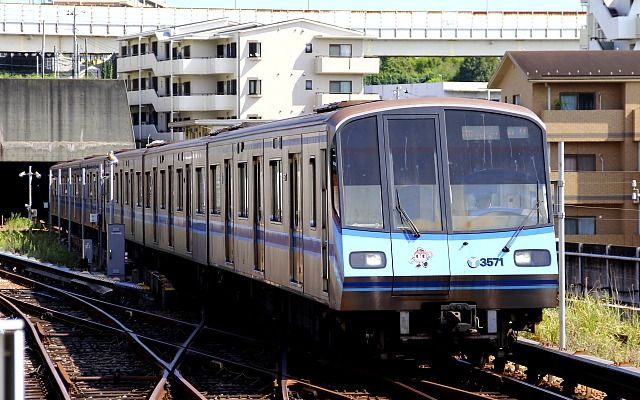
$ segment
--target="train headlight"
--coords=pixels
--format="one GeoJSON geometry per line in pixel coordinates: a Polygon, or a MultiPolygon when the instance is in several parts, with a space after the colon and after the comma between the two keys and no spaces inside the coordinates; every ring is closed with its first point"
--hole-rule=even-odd
{"type": "Polygon", "coordinates": [[[368,251],[364,252],[354,252],[350,253],[349,257],[349,261],[352,268],[357,269],[372,269],[385,268],[386,264],[386,257],[384,252],[368,251]]]}
{"type": "Polygon", "coordinates": [[[529,249],[527,250],[516,250],[514,253],[514,261],[517,266],[539,267],[543,266],[547,266],[551,265],[551,253],[547,250],[538,249],[536,250],[529,249]]]}

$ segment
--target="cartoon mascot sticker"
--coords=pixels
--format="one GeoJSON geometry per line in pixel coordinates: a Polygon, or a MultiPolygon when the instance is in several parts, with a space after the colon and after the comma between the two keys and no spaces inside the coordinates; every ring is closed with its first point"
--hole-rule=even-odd
{"type": "Polygon", "coordinates": [[[412,258],[408,262],[412,264],[416,263],[416,268],[425,268],[429,265],[428,261],[433,257],[433,251],[425,251],[422,247],[418,247],[414,253],[412,258]]]}

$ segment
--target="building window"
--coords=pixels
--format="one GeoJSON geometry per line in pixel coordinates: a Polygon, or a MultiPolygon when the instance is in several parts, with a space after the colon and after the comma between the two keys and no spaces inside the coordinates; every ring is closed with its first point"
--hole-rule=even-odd
{"type": "Polygon", "coordinates": [[[120,53],[121,57],[126,57],[128,55],[127,48],[129,47],[125,46],[121,46],[121,51],[120,53]]]}
{"type": "Polygon", "coordinates": [[[595,109],[595,93],[591,92],[586,93],[560,93],[561,110],[591,110],[595,109]]]}
{"type": "Polygon", "coordinates": [[[307,43],[305,46],[305,53],[312,53],[312,45],[311,43],[307,43]]]}
{"type": "Polygon", "coordinates": [[[518,105],[520,105],[520,95],[518,94],[514,95],[513,96],[513,104],[518,105]]]}
{"type": "Polygon", "coordinates": [[[568,235],[595,235],[595,217],[567,217],[565,220],[565,233],[568,235]]]}
{"type": "Polygon", "coordinates": [[[596,161],[595,154],[565,154],[565,159],[564,157],[566,171],[596,171],[596,161]]]}
{"type": "Polygon", "coordinates": [[[305,85],[305,89],[307,90],[311,90],[313,89],[312,80],[306,80],[305,85]]]}
{"type": "Polygon", "coordinates": [[[216,46],[216,57],[219,58],[224,58],[225,54],[225,45],[221,44],[216,46]]]}
{"type": "Polygon", "coordinates": [[[226,45],[226,57],[229,58],[236,58],[237,54],[236,47],[236,43],[234,42],[235,43],[230,43],[226,45]]]}
{"type": "Polygon", "coordinates": [[[190,45],[189,45],[182,47],[182,53],[183,57],[187,59],[190,58],[190,45]]]}
{"type": "Polygon", "coordinates": [[[250,42],[249,45],[249,57],[254,58],[262,57],[261,56],[261,43],[259,42],[250,42]]]}
{"type": "Polygon", "coordinates": [[[249,80],[249,95],[258,95],[262,94],[261,91],[261,80],[253,79],[255,80],[249,80]]]}
{"type": "Polygon", "coordinates": [[[135,44],[131,46],[132,52],[132,56],[137,56],[138,54],[138,46],[139,45],[135,44]]]}
{"type": "Polygon", "coordinates": [[[334,57],[351,57],[352,55],[352,45],[350,44],[330,44],[329,47],[329,56],[334,57]]]}
{"type": "Polygon", "coordinates": [[[352,93],[352,82],[350,81],[330,81],[329,84],[329,89],[330,93],[352,93]]]}
{"type": "Polygon", "coordinates": [[[226,81],[226,94],[229,95],[236,95],[237,93],[237,81],[234,79],[226,81]]]}

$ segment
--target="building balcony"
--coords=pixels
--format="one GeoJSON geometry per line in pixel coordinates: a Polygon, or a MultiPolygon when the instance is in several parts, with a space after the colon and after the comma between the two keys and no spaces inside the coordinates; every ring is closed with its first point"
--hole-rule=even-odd
{"type": "Polygon", "coordinates": [[[153,53],[144,55],[121,58],[117,59],[118,71],[124,73],[129,73],[141,70],[152,70],[155,76],[186,75],[229,74],[235,74],[237,67],[237,59],[233,58],[195,58],[166,60],[158,61],[153,53]]]}
{"type": "Polygon", "coordinates": [[[119,72],[126,73],[137,71],[140,69],[144,70],[147,69],[151,69],[153,65],[157,63],[156,56],[152,53],[147,54],[128,57],[119,57],[117,60],[117,67],[119,72]]]}
{"type": "MultiPolygon", "coordinates": [[[[620,204],[631,200],[631,180],[637,178],[637,173],[616,171],[565,171],[565,204],[620,204]]],[[[557,181],[558,177],[558,171],[551,171],[551,181],[557,181]]]]}
{"type": "Polygon", "coordinates": [[[156,112],[168,112],[172,111],[176,112],[185,111],[210,111],[235,110],[237,96],[233,95],[198,94],[199,95],[177,96],[168,96],[164,97],[158,96],[154,89],[148,89],[140,91],[131,91],[127,92],[128,105],[133,106],[143,104],[152,104],[156,112]]]}
{"type": "Polygon", "coordinates": [[[612,110],[543,110],[541,117],[546,125],[549,142],[589,142],[612,141],[624,141],[624,111],[620,109],[612,110]]]}
{"type": "Polygon", "coordinates": [[[373,101],[381,99],[378,94],[351,93],[316,93],[316,106],[317,106],[344,101],[355,100],[366,100],[373,101]]]}
{"type": "Polygon", "coordinates": [[[324,57],[318,56],[315,60],[315,73],[320,74],[377,74],[379,71],[379,58],[363,58],[341,57],[324,57]]]}

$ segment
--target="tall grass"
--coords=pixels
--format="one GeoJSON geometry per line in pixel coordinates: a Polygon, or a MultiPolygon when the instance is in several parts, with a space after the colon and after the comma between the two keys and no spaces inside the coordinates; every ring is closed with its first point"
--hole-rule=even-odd
{"type": "Polygon", "coordinates": [[[0,250],[23,255],[54,264],[71,268],[79,266],[79,258],[77,254],[69,252],[65,246],[61,245],[56,236],[47,232],[31,231],[32,227],[31,220],[12,213],[11,216],[5,223],[4,230],[0,231],[0,250]]]}
{"type": "MultiPolygon", "coordinates": [[[[575,351],[583,350],[594,356],[613,361],[620,364],[627,363],[640,367],[640,313],[623,307],[612,307],[608,298],[590,295],[585,297],[570,296],[567,300],[565,317],[566,329],[566,348],[575,351]]],[[[535,334],[523,334],[523,336],[546,344],[559,346],[559,314],[558,309],[546,309],[544,313],[544,317],[535,334]]]]}

